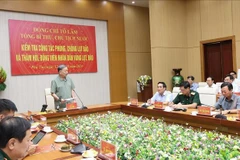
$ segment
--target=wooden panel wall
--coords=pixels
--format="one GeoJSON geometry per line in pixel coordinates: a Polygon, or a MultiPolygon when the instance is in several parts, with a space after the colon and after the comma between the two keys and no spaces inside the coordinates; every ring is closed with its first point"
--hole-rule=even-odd
{"type": "Polygon", "coordinates": [[[151,46],[152,64],[152,68],[153,84],[155,84],[159,81],[165,81],[170,91],[171,89],[171,79],[174,74],[172,70],[174,68],[181,68],[184,70],[180,73],[186,78],[187,68],[187,49],[186,26],[186,8],[185,1],[174,1],[162,0],[160,1],[149,1],[150,19],[151,46]]]}
{"type": "Polygon", "coordinates": [[[105,77],[110,79],[110,86],[111,102],[127,100],[127,90],[126,67],[125,39],[124,28],[124,22],[123,5],[120,3],[109,2],[105,4],[100,1],[80,0],[82,1],[70,1],[44,0],[36,1],[23,0],[19,1],[0,1],[0,10],[12,11],[30,13],[59,16],[81,18],[87,19],[106,20],[108,23],[108,40],[109,62],[109,71],[110,77],[105,77]]]}
{"type": "Polygon", "coordinates": [[[240,5],[239,1],[231,0],[226,1],[210,0],[203,0],[205,1],[197,0],[188,0],[186,4],[187,6],[187,30],[188,52],[188,74],[192,74],[195,75],[196,81],[205,81],[201,75],[200,49],[200,41],[210,40],[213,39],[232,36],[232,35],[236,35],[236,48],[237,50],[236,55],[236,59],[233,60],[236,61],[237,68],[240,68],[239,53],[238,54],[240,42],[239,44],[240,37],[239,36],[240,30],[239,25],[240,27],[240,21],[239,19],[240,13],[239,9],[240,5]]]}
{"type": "Polygon", "coordinates": [[[236,57],[235,59],[237,68],[240,68],[240,18],[240,1],[232,0],[221,1],[217,0],[187,0],[185,1],[179,0],[171,1],[164,0],[160,1],[149,1],[151,38],[152,60],[152,74],[155,79],[164,78],[168,85],[171,76],[168,70],[176,66],[184,68],[182,74],[185,79],[187,75],[191,75],[195,76],[197,82],[199,81],[203,81],[201,74],[200,41],[215,39],[235,35],[236,39],[236,57]],[[167,64],[159,61],[163,58],[174,62],[167,64]],[[175,49],[175,53],[179,53],[173,58],[173,48],[175,49]],[[165,48],[165,54],[163,54],[163,48],[165,48]],[[176,63],[174,58],[179,59],[176,63]],[[163,65],[168,65],[167,67],[163,65]],[[185,47],[186,53],[184,50],[185,47]]]}
{"type": "Polygon", "coordinates": [[[124,13],[125,35],[126,48],[127,64],[127,68],[128,96],[131,97],[137,98],[136,80],[137,80],[140,75],[150,75],[151,77],[151,59],[150,36],[149,13],[150,12],[148,8],[125,5],[124,8],[124,13]]]}

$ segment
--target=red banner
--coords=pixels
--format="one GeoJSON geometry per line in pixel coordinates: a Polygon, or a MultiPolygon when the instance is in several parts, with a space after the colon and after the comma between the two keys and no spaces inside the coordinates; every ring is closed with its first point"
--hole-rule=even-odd
{"type": "Polygon", "coordinates": [[[57,65],[63,64],[67,65],[70,73],[89,72],[97,72],[96,42],[95,33],[95,26],[90,26],[76,25],[39,22],[16,20],[9,20],[10,47],[11,59],[11,69],[12,75],[46,74],[57,74],[57,65]]]}

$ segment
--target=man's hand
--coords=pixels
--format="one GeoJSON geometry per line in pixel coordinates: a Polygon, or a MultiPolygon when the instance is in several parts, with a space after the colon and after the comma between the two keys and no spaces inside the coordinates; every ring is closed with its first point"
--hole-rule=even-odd
{"type": "Polygon", "coordinates": [[[35,153],[38,146],[37,143],[36,145],[32,145],[30,146],[28,151],[28,155],[31,155],[35,153]]]}
{"type": "Polygon", "coordinates": [[[225,110],[221,112],[223,113],[221,114],[227,115],[225,114],[229,114],[229,110],[225,110]]]}

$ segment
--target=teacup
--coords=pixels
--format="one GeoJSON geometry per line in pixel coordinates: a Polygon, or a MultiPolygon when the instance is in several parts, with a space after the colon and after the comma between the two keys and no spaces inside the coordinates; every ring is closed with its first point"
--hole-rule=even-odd
{"type": "Polygon", "coordinates": [[[198,112],[196,111],[192,111],[192,115],[196,116],[198,112]]]}
{"type": "Polygon", "coordinates": [[[58,135],[56,138],[56,140],[61,141],[61,140],[65,140],[65,135],[58,135]]]}

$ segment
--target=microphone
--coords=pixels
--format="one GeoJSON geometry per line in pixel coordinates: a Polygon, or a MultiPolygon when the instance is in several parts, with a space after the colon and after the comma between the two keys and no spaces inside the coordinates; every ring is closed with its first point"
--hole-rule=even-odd
{"type": "Polygon", "coordinates": [[[83,103],[79,96],[78,95],[75,90],[73,90],[77,97],[81,103],[82,105],[81,109],[88,109],[83,103]]]}
{"type": "Polygon", "coordinates": [[[223,119],[227,119],[227,117],[226,116],[222,114],[223,107],[222,106],[222,101],[223,103],[224,98],[221,102],[220,106],[219,104],[220,114],[218,114],[214,117],[216,118],[223,119]]]}
{"type": "Polygon", "coordinates": [[[64,126],[64,127],[73,131],[72,133],[76,135],[80,141],[80,144],[76,145],[75,147],[71,149],[71,153],[74,154],[83,154],[84,152],[85,151],[89,149],[89,147],[86,147],[82,142],[80,137],[80,133],[77,132],[77,133],[74,132],[72,128],[70,128],[61,120],[57,121],[64,126]]]}

